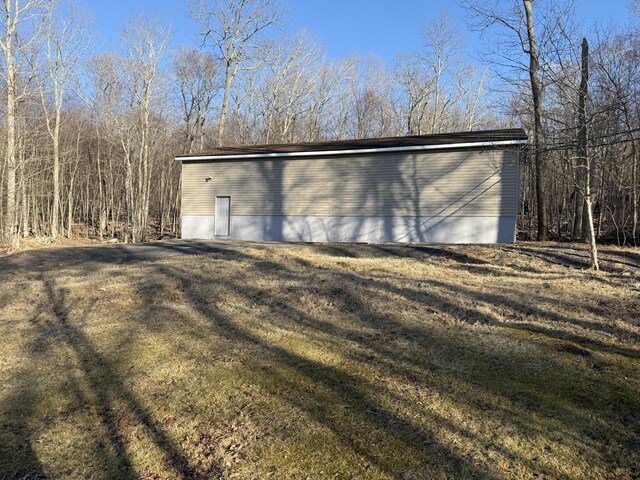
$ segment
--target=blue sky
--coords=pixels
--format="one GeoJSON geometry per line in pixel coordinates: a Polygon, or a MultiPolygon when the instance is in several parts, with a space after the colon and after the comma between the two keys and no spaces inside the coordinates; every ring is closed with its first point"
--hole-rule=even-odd
{"type": "MultiPolygon", "coordinates": [[[[479,42],[478,33],[468,31],[465,22],[465,14],[455,0],[281,0],[288,13],[288,30],[296,31],[304,28],[315,34],[325,46],[330,58],[339,58],[352,53],[365,55],[372,53],[391,63],[398,53],[410,51],[421,44],[421,27],[439,13],[448,12],[455,26],[463,36],[471,53],[479,42]]],[[[119,30],[131,15],[150,16],[171,25],[174,45],[196,43],[195,30],[188,16],[188,0],[80,0],[94,17],[94,40],[96,49],[109,49],[115,47],[119,30]]],[[[629,18],[628,0],[576,0],[587,33],[595,23],[606,24],[609,20],[624,24],[629,18]]]]}

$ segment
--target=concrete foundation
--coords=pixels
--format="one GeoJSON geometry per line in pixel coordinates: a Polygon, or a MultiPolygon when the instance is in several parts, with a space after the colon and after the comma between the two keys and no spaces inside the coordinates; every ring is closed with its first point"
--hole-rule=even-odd
{"type": "Polygon", "coordinates": [[[360,242],[373,243],[396,242],[429,243],[515,243],[516,217],[471,217],[467,216],[431,217],[339,217],[317,216],[230,216],[230,236],[214,236],[215,216],[190,216],[182,216],[182,239],[226,239],[285,242],[289,241],[310,242],[360,242]]]}

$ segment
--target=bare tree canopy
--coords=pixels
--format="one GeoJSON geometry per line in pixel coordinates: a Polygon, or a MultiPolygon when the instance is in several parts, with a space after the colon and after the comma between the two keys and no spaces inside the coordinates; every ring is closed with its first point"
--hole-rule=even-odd
{"type": "MultiPolygon", "coordinates": [[[[163,19],[130,19],[110,50],[102,50],[91,38],[91,23],[70,0],[4,0],[0,20],[1,123],[3,160],[0,166],[0,228],[4,243],[16,245],[24,236],[51,239],[62,237],[113,238],[128,242],[179,235],[181,177],[174,155],[223,145],[312,141],[435,133],[522,125],[530,134],[530,147],[522,165],[520,214],[518,224],[520,238],[614,241],[623,244],[639,242],[640,39],[637,18],[616,29],[586,29],[579,24],[572,0],[462,0],[470,27],[481,34],[484,44],[467,45],[447,14],[424,19],[421,43],[409,45],[390,62],[371,54],[329,58],[321,41],[308,31],[292,32],[286,28],[286,15],[277,0],[193,0],[185,11],[193,25],[193,46],[175,46],[163,19]],[[590,39],[588,88],[582,88],[582,37],[590,39]]],[[[638,1],[629,1],[629,12],[638,12],[638,1]]]]}
{"type": "Polygon", "coordinates": [[[192,15],[200,27],[205,45],[209,42],[213,45],[223,60],[225,75],[224,87],[217,138],[219,144],[223,143],[230,90],[236,77],[240,71],[257,68],[261,63],[261,38],[267,29],[277,25],[281,17],[280,10],[276,0],[196,0],[192,5],[192,15]]]}

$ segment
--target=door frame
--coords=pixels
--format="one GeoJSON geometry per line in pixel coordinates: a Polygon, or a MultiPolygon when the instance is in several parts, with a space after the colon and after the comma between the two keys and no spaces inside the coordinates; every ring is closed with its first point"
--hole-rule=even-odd
{"type": "Polygon", "coordinates": [[[231,205],[232,201],[231,199],[231,195],[215,195],[215,203],[214,208],[215,212],[214,219],[214,237],[226,237],[230,236],[231,230],[231,205]],[[228,204],[227,227],[227,234],[217,234],[218,220],[218,199],[228,199],[228,204]]]}

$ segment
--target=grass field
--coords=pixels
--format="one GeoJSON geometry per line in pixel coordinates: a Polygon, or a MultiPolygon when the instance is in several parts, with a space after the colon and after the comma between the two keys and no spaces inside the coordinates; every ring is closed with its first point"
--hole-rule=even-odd
{"type": "Polygon", "coordinates": [[[0,258],[0,479],[235,478],[347,479],[508,478],[640,478],[640,250],[602,247],[602,273],[594,276],[587,268],[586,247],[566,245],[440,246],[296,245],[196,242],[168,242],[144,245],[41,249],[0,258]]]}

